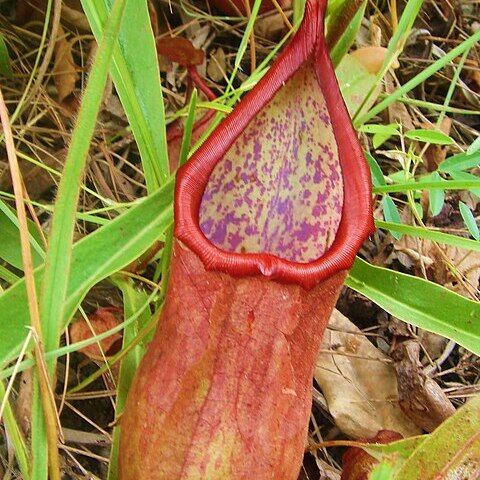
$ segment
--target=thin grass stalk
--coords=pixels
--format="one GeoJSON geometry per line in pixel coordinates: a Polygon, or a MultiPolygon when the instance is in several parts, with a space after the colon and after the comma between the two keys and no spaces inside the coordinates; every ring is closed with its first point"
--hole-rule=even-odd
{"type": "MultiPolygon", "coordinates": [[[[76,207],[79,194],[79,187],[103,94],[103,90],[106,83],[113,50],[123,16],[126,0],[116,0],[102,39],[99,46],[98,53],[94,62],[82,104],[79,111],[64,169],[54,209],[49,245],[42,286],[41,308],[42,322],[46,332],[45,344],[48,349],[56,348],[64,319],[65,300],[70,268],[76,207]]],[[[53,373],[54,362],[49,362],[48,366],[51,376],[53,373]]]]}
{"type": "Polygon", "coordinates": [[[357,127],[366,121],[364,119],[365,115],[360,119],[357,118],[364,109],[365,106],[371,97],[381,79],[385,76],[387,72],[401,52],[420,10],[424,0],[408,0],[397,28],[394,30],[393,35],[389,42],[386,56],[381,68],[377,74],[377,80],[373,85],[358,108],[356,113],[353,116],[353,124],[357,127]]]}
{"type": "Polygon", "coordinates": [[[23,267],[25,277],[28,301],[28,306],[32,328],[36,337],[35,346],[35,355],[40,393],[37,401],[43,408],[43,413],[39,416],[38,420],[41,425],[42,437],[49,448],[54,450],[48,457],[48,469],[52,480],[59,480],[59,465],[57,443],[58,434],[54,400],[52,395],[47,372],[43,367],[45,363],[44,356],[44,348],[35,280],[33,274],[33,262],[30,247],[26,210],[23,200],[23,185],[14,143],[8,112],[1,89],[0,90],[0,116],[5,137],[5,141],[11,174],[19,225],[23,267]]]}
{"type": "Polygon", "coordinates": [[[70,267],[76,206],[78,199],[80,183],[105,85],[114,45],[119,30],[126,0],[117,0],[112,11],[112,15],[108,23],[96,57],[75,126],[60,185],[52,221],[52,229],[49,241],[38,314],[40,319],[34,327],[38,337],[35,347],[37,354],[38,389],[34,383],[32,430],[32,444],[34,461],[32,475],[37,480],[45,479],[47,474],[45,466],[48,458],[50,479],[59,479],[59,469],[55,407],[45,399],[53,395],[50,383],[54,383],[55,361],[45,362],[42,355],[43,349],[49,350],[57,347],[64,319],[65,303],[70,267]],[[46,417],[46,426],[40,413],[43,410],[46,417]],[[45,428],[48,441],[45,443],[45,428]]]}
{"type": "Polygon", "coordinates": [[[425,181],[421,180],[416,182],[399,183],[388,185],[382,185],[373,187],[373,193],[396,193],[417,190],[472,190],[480,188],[480,179],[478,180],[451,180],[438,182],[432,181],[425,181]]]}
{"type": "Polygon", "coordinates": [[[422,83],[428,78],[436,73],[442,68],[469,49],[473,47],[476,43],[480,41],[480,30],[479,30],[466,40],[433,63],[409,81],[397,89],[390,95],[385,98],[369,111],[354,121],[354,125],[359,126],[371,119],[403,96],[422,83]]]}
{"type": "MultiPolygon", "coordinates": [[[[156,54],[155,44],[146,2],[139,2],[135,0],[127,0],[125,16],[130,20],[123,24],[120,37],[114,52],[114,60],[111,71],[112,77],[139,149],[147,190],[151,194],[168,181],[169,174],[165,125],[165,117],[159,70],[156,54]]],[[[98,41],[101,37],[104,26],[111,13],[112,0],[82,0],[82,5],[93,32],[98,41]]]]}

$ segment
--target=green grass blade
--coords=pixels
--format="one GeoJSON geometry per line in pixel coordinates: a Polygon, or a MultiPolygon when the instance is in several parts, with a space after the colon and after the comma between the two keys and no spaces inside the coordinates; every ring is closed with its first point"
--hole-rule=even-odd
{"type": "Polygon", "coordinates": [[[459,209],[462,217],[467,228],[470,233],[477,241],[480,240],[480,234],[479,229],[474,216],[472,212],[468,206],[464,202],[460,201],[459,204],[459,209]]]}
{"type": "Polygon", "coordinates": [[[190,149],[191,137],[194,125],[195,117],[195,110],[197,102],[197,91],[194,87],[191,97],[187,116],[184,127],[184,130],[179,158],[179,167],[183,165],[187,161],[190,149]]]}
{"type": "Polygon", "coordinates": [[[423,0],[408,0],[406,4],[399,22],[398,26],[389,42],[386,56],[381,68],[377,76],[377,80],[366,96],[364,100],[357,110],[353,117],[354,125],[358,127],[377,114],[371,114],[371,110],[358,119],[358,116],[364,111],[364,107],[367,103],[374,92],[376,87],[388,71],[401,52],[423,3],[423,0]]]}
{"type": "Polygon", "coordinates": [[[250,16],[244,31],[242,39],[238,48],[234,63],[234,67],[230,76],[226,91],[228,94],[233,88],[233,83],[238,71],[241,67],[241,63],[245,55],[250,38],[253,31],[254,26],[256,19],[258,15],[261,4],[261,0],[255,0],[252,7],[250,16]]]}
{"type": "MultiPolygon", "coordinates": [[[[3,414],[3,420],[8,434],[8,438],[13,448],[18,465],[22,474],[23,480],[30,480],[30,463],[28,453],[25,442],[11,406],[7,400],[3,414]]],[[[0,402],[4,400],[5,394],[5,389],[4,384],[0,381],[0,402]]]]}
{"type": "MultiPolygon", "coordinates": [[[[330,56],[334,67],[338,66],[345,55],[349,50],[353,43],[356,37],[362,21],[364,15],[367,2],[363,2],[359,9],[338,41],[330,52],[330,56]]],[[[332,27],[336,27],[333,24],[332,27]]]]}
{"type": "MultiPolygon", "coordinates": [[[[478,181],[478,177],[469,173],[461,171],[453,171],[455,172],[450,172],[449,175],[455,180],[478,181]]],[[[479,188],[475,189],[476,188],[471,188],[469,189],[471,193],[472,193],[479,198],[480,198],[480,185],[479,183],[479,188]]]]}
{"type": "MultiPolygon", "coordinates": [[[[84,296],[91,287],[103,279],[116,272],[137,258],[154,243],[159,236],[173,223],[173,209],[172,204],[174,185],[173,178],[159,190],[105,226],[92,233],[75,244],[72,249],[71,270],[65,302],[64,315],[61,326],[64,327],[73,315],[84,296]]],[[[30,322],[25,306],[27,301],[24,281],[21,280],[0,295],[0,364],[4,364],[14,358],[19,351],[27,335],[27,328],[30,322]]],[[[43,266],[35,271],[37,286],[40,282],[43,274],[43,266]]]]}
{"type": "Polygon", "coordinates": [[[404,95],[419,85],[442,68],[480,41],[480,29],[459,45],[451,50],[447,54],[431,64],[420,73],[386,97],[368,112],[359,118],[355,120],[354,124],[357,126],[361,125],[374,117],[379,113],[399,99],[404,95]]]}
{"type": "Polygon", "coordinates": [[[447,244],[462,248],[476,251],[480,251],[480,242],[465,238],[417,226],[407,225],[398,223],[375,220],[375,225],[379,228],[404,234],[414,237],[427,239],[435,242],[447,244]]]}
{"type": "Polygon", "coordinates": [[[474,190],[480,188],[480,177],[476,179],[468,180],[434,181],[428,181],[422,180],[415,182],[414,181],[406,183],[399,183],[388,185],[381,185],[373,188],[373,193],[392,193],[405,192],[415,190],[431,190],[435,189],[446,190],[474,190]]]}
{"type": "MultiPolygon", "coordinates": [[[[146,298],[145,303],[138,308],[135,313],[114,327],[100,334],[95,335],[86,339],[60,347],[45,354],[45,359],[57,359],[68,354],[79,351],[81,349],[97,343],[106,338],[125,329],[135,322],[138,323],[138,319],[150,306],[159,297],[158,288],[146,298]]],[[[120,350],[109,360],[108,365],[105,364],[84,380],[67,391],[70,393],[82,391],[86,386],[90,384],[89,379],[98,378],[109,369],[109,366],[115,363],[122,352],[120,350]]],[[[15,364],[15,366],[10,366],[0,371],[0,380],[6,380],[15,373],[20,373],[34,366],[35,362],[33,358],[29,358],[15,364]]],[[[149,333],[153,328],[155,321],[150,319],[148,326],[143,327],[144,331],[139,334],[145,334],[145,329],[149,333]]],[[[144,339],[142,335],[142,346],[147,343],[152,339],[146,334],[144,339]]],[[[131,347],[133,343],[138,344],[137,338],[135,341],[130,343],[127,347],[131,347]]],[[[154,314],[153,317],[159,317],[154,314]]],[[[112,277],[116,276],[115,273],[112,277]]]]}
{"type": "MultiPolygon", "coordinates": [[[[146,1],[127,0],[125,16],[129,20],[124,22],[120,32],[118,44],[114,51],[114,60],[111,72],[115,85],[128,119],[140,152],[148,192],[152,193],[167,180],[169,170],[165,126],[165,115],[155,43],[146,1]]],[[[95,37],[100,38],[103,27],[108,17],[112,0],[82,0],[82,5],[95,37]]]]}
{"type": "MultiPolygon", "coordinates": [[[[55,204],[44,272],[42,280],[39,307],[42,332],[38,332],[43,342],[43,348],[48,351],[58,346],[64,316],[65,302],[71,263],[71,255],[78,197],[80,184],[96,122],[110,66],[114,46],[120,27],[125,7],[125,0],[116,0],[107,24],[94,61],[73,132],[55,204]]],[[[49,455],[45,419],[43,413],[43,403],[38,382],[38,371],[35,371],[33,393],[32,424],[32,477],[38,480],[47,479],[49,455]]],[[[53,378],[55,361],[48,361],[47,367],[50,378],[53,378]]]]}
{"type": "MultiPolygon", "coordinates": [[[[117,391],[115,411],[116,425],[113,432],[113,438],[107,480],[116,480],[118,476],[117,468],[120,433],[120,423],[119,419],[123,412],[128,392],[136,370],[144,353],[143,345],[137,345],[124,357],[121,363],[120,372],[117,387],[117,391]]],[[[152,316],[150,310],[142,308],[149,299],[145,292],[138,291],[131,279],[119,275],[115,277],[114,282],[118,288],[122,291],[124,306],[124,314],[125,318],[135,315],[138,310],[143,309],[142,313],[138,317],[136,321],[124,329],[123,342],[124,347],[134,341],[138,336],[140,329],[149,322],[152,316]]]]}
{"type": "Polygon", "coordinates": [[[357,258],[354,265],[347,278],[346,285],[367,297],[389,313],[406,322],[439,334],[451,339],[476,354],[480,355],[480,304],[465,298],[441,286],[422,279],[383,268],[371,266],[364,261],[357,258]]]}
{"type": "Polygon", "coordinates": [[[57,346],[64,315],[64,302],[68,285],[68,279],[70,272],[71,254],[80,184],[96,122],[110,66],[114,46],[119,30],[125,7],[125,0],[116,0],[115,6],[110,17],[93,64],[72,137],[57,195],[54,210],[43,279],[40,303],[40,314],[44,331],[43,336],[45,348],[49,350],[57,346]]]}
{"type": "MultiPolygon", "coordinates": [[[[7,268],[2,265],[0,265],[0,279],[1,279],[11,284],[12,284],[16,283],[19,279],[19,277],[13,273],[8,270],[7,268]]],[[[0,294],[2,292],[1,288],[0,290],[0,294]]]]}
{"type": "MultiPolygon", "coordinates": [[[[6,204],[0,200],[0,230],[1,234],[0,249],[0,259],[4,260],[19,270],[23,269],[19,228],[16,213],[6,204]]],[[[32,257],[34,266],[40,265],[43,261],[45,257],[45,253],[41,245],[42,241],[33,222],[28,221],[29,231],[29,238],[32,249],[32,257]]]]}
{"type": "Polygon", "coordinates": [[[0,75],[2,75],[9,79],[13,78],[13,73],[11,68],[9,55],[8,51],[3,34],[0,32],[0,75]]]}

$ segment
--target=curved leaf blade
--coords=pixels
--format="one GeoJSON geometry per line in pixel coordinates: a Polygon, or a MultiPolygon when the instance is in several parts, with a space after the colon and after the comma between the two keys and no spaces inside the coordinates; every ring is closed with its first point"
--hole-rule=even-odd
{"type": "Polygon", "coordinates": [[[480,396],[476,396],[456,412],[457,413],[445,421],[431,434],[421,444],[393,477],[393,480],[409,480],[415,478],[427,480],[443,479],[478,478],[480,467],[480,396]]]}
{"type": "MultiPolygon", "coordinates": [[[[139,2],[135,0],[127,0],[125,14],[128,21],[122,23],[117,46],[114,51],[111,73],[118,93],[127,116],[140,152],[148,191],[153,192],[168,179],[168,164],[164,108],[156,50],[147,6],[147,2],[139,2]]],[[[81,0],[82,5],[96,39],[100,38],[114,0],[81,0]]]]}
{"type": "MultiPolygon", "coordinates": [[[[65,325],[74,313],[83,297],[92,286],[128,264],[144,252],[165,230],[173,222],[173,211],[172,204],[174,183],[171,178],[161,189],[108,224],[76,243],[73,247],[70,275],[65,301],[64,316],[61,323],[65,325]]],[[[0,295],[0,363],[4,364],[13,358],[20,349],[28,333],[27,328],[30,322],[26,305],[25,281],[21,280],[0,295]]],[[[43,274],[43,266],[36,270],[36,283],[40,284],[43,274]]]]}
{"type": "Polygon", "coordinates": [[[480,355],[480,304],[465,298],[440,286],[426,280],[386,269],[370,265],[361,259],[357,258],[346,282],[349,287],[364,295],[390,313],[404,321],[425,329],[450,338],[474,353],[480,355]]]}

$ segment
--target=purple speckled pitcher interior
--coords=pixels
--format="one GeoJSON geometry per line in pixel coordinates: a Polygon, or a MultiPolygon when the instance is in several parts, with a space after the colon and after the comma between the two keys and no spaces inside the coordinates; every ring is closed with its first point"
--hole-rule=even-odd
{"type": "Polygon", "coordinates": [[[269,253],[293,262],[306,263],[321,257],[332,244],[340,222],[343,203],[343,184],[336,142],[323,94],[317,81],[311,64],[307,64],[294,74],[267,105],[252,119],[243,133],[232,145],[222,160],[214,168],[203,195],[200,208],[200,227],[207,238],[220,249],[235,253],[269,253]]]}

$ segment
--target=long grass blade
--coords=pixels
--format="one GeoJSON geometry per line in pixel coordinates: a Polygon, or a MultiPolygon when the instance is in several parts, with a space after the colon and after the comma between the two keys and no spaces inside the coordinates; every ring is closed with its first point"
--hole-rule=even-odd
{"type": "Polygon", "coordinates": [[[377,115],[379,113],[416,87],[422,83],[428,78],[437,72],[480,41],[480,29],[459,45],[448,52],[447,54],[431,64],[420,73],[385,98],[364,115],[354,121],[355,126],[361,125],[377,115]]]}
{"type": "MultiPolygon", "coordinates": [[[[38,348],[49,350],[57,347],[64,315],[65,303],[71,264],[71,253],[80,183],[103,94],[109,70],[115,40],[118,34],[125,6],[125,0],[116,0],[115,4],[108,22],[94,62],[77,119],[59,187],[53,215],[39,305],[41,324],[38,348]]],[[[32,442],[33,460],[32,477],[39,480],[47,478],[47,462],[55,460],[58,455],[56,438],[52,439],[53,420],[50,414],[46,423],[44,416],[47,392],[49,388],[43,375],[47,375],[53,383],[55,362],[51,360],[48,364],[38,363],[34,383],[32,418],[32,442]]],[[[50,479],[59,478],[58,461],[56,466],[50,462],[50,479]]]]}
{"type": "MultiPolygon", "coordinates": [[[[112,77],[139,149],[148,192],[151,193],[164,184],[169,175],[164,108],[156,50],[147,3],[143,1],[133,0],[126,0],[125,16],[129,20],[122,25],[117,45],[114,50],[114,60],[111,71],[112,77]]],[[[100,39],[111,8],[112,0],[82,0],[82,5],[95,37],[100,39]]]]}
{"type": "Polygon", "coordinates": [[[383,268],[370,265],[364,261],[357,258],[346,282],[347,286],[361,293],[391,314],[406,322],[449,338],[476,354],[480,354],[480,334],[477,321],[480,316],[480,304],[465,298],[441,286],[422,279],[383,268]]]}
{"type": "MultiPolygon", "coordinates": [[[[173,191],[174,183],[172,179],[159,190],[133,207],[117,218],[76,243],[72,248],[71,269],[65,301],[64,316],[61,322],[62,329],[75,312],[84,296],[91,287],[136,259],[156,241],[171,224],[173,220],[173,191]]],[[[4,365],[16,357],[26,337],[29,318],[25,306],[27,299],[25,281],[22,279],[0,295],[0,364],[4,365]]],[[[35,270],[35,279],[38,286],[45,271],[43,266],[35,270]]]]}

